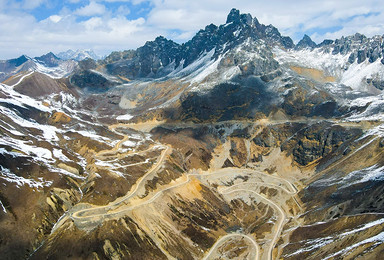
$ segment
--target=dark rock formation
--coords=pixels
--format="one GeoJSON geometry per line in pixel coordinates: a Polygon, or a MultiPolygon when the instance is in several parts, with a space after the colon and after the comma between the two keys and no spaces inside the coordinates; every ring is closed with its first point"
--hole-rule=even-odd
{"type": "MultiPolygon", "coordinates": [[[[106,66],[108,72],[114,75],[120,75],[130,79],[135,78],[155,78],[164,76],[174,69],[175,67],[179,65],[180,60],[180,52],[181,46],[178,44],[161,36],[155,39],[155,41],[149,41],[144,46],[139,48],[125,59],[111,63],[106,66]]],[[[114,60],[113,56],[106,59],[114,60]]]]}
{"type": "Polygon", "coordinates": [[[55,67],[59,65],[59,63],[60,59],[51,52],[48,53],[39,57],[35,57],[35,59],[43,64],[48,67],[55,67]]]}
{"type": "Polygon", "coordinates": [[[96,69],[97,65],[96,61],[92,59],[88,58],[85,59],[80,61],[79,61],[78,65],[81,70],[89,70],[96,69]]]}
{"type": "Polygon", "coordinates": [[[271,106],[271,102],[274,97],[265,88],[265,86],[262,81],[254,79],[253,85],[245,85],[224,83],[217,86],[211,91],[207,93],[191,93],[182,99],[181,110],[181,118],[184,120],[190,120],[198,122],[207,121],[223,121],[238,118],[260,118],[269,113],[271,106]]]}
{"type": "Polygon", "coordinates": [[[314,48],[318,45],[316,43],[312,41],[312,40],[309,36],[305,34],[303,38],[299,41],[295,48],[299,50],[301,49],[310,48],[314,48]]]}
{"type": "Polygon", "coordinates": [[[330,52],[335,55],[338,54],[347,55],[345,54],[351,53],[348,60],[350,64],[357,60],[358,63],[362,63],[368,58],[369,62],[372,63],[378,59],[383,57],[383,45],[382,47],[383,36],[376,36],[369,38],[361,34],[357,33],[351,36],[343,37],[334,41],[328,40],[324,40],[320,45],[319,43],[318,48],[322,48],[325,52],[330,52]]]}
{"type": "Polygon", "coordinates": [[[357,53],[357,63],[359,64],[365,61],[367,57],[367,55],[366,50],[359,50],[357,53]]]}
{"type": "Polygon", "coordinates": [[[110,87],[114,86],[118,83],[117,82],[113,82],[109,80],[100,74],[89,70],[87,70],[80,73],[74,75],[70,78],[70,82],[76,86],[94,92],[102,92],[107,91],[110,87]]]}
{"type": "Polygon", "coordinates": [[[282,150],[287,150],[291,151],[296,161],[301,165],[306,165],[330,154],[336,152],[336,150],[344,151],[347,147],[348,141],[353,140],[361,134],[361,130],[349,130],[342,127],[325,122],[322,122],[301,130],[294,137],[289,140],[282,146],[282,150]]]}
{"type": "MultiPolygon", "coordinates": [[[[20,56],[19,58],[8,60],[8,63],[14,65],[16,67],[20,66],[21,65],[30,59],[24,55],[20,56]]],[[[3,70],[3,68],[0,69],[3,70]]]]}

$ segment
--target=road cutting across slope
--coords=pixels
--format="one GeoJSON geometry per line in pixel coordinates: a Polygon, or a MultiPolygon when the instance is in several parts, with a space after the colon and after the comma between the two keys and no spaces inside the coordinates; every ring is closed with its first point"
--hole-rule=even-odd
{"type": "Polygon", "coordinates": [[[280,236],[286,216],[283,210],[275,203],[269,199],[254,191],[246,189],[240,189],[230,190],[234,187],[243,185],[239,184],[230,187],[220,192],[225,195],[237,192],[247,193],[251,193],[257,196],[263,200],[267,202],[267,204],[272,205],[276,212],[278,212],[280,215],[276,229],[276,231],[271,242],[268,250],[267,259],[272,259],[272,253],[275,246],[280,236]],[[231,191],[226,191],[229,190],[231,191]]]}
{"type": "Polygon", "coordinates": [[[238,237],[245,238],[251,242],[255,249],[255,255],[254,259],[257,260],[261,259],[260,258],[260,247],[257,243],[254,238],[249,235],[239,234],[229,234],[222,237],[218,240],[215,243],[208,252],[203,259],[204,260],[209,260],[211,256],[215,251],[218,247],[218,246],[227,240],[231,238],[238,237]]]}
{"type": "Polygon", "coordinates": [[[165,150],[163,150],[156,164],[149,170],[139,179],[137,183],[132,186],[132,190],[126,195],[105,206],[92,207],[75,212],[71,214],[71,217],[75,222],[83,218],[92,217],[96,217],[105,215],[108,211],[113,210],[113,208],[118,206],[119,204],[123,203],[133,197],[136,193],[141,185],[148,175],[158,170],[163,163],[167,154],[169,154],[171,148],[167,145],[165,150]]]}

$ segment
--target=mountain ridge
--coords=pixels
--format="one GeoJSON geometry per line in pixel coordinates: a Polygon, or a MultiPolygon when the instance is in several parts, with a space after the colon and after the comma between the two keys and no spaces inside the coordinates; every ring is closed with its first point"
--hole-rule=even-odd
{"type": "Polygon", "coordinates": [[[77,49],[76,52],[70,49],[68,50],[63,52],[57,53],[57,57],[58,57],[64,60],[68,60],[72,59],[73,60],[80,61],[86,59],[92,59],[97,60],[101,59],[101,56],[97,55],[93,50],[81,50],[77,49]]]}
{"type": "MultiPolygon", "coordinates": [[[[302,39],[295,45],[290,37],[281,35],[277,28],[272,25],[267,26],[259,23],[256,17],[253,18],[250,14],[240,14],[239,10],[233,8],[227,16],[226,24],[218,26],[211,24],[202,29],[190,40],[184,43],[180,44],[161,36],[152,41],[148,41],[142,46],[135,50],[119,51],[113,52],[104,58],[101,63],[107,65],[107,72],[113,75],[121,73],[119,67],[127,67],[131,72],[127,75],[121,75],[128,78],[143,78],[147,77],[152,78],[158,78],[166,75],[180,65],[180,62],[183,61],[182,67],[186,67],[198,58],[204,51],[207,52],[215,48],[215,57],[241,43],[248,38],[255,40],[262,39],[272,46],[278,45],[287,49],[291,49],[295,48],[299,50],[307,48],[316,49],[322,49],[335,55],[341,53],[351,52],[348,62],[352,63],[357,59],[359,64],[367,58],[371,64],[379,58],[384,65],[384,55],[383,36],[374,36],[370,38],[358,33],[335,40],[325,40],[318,44],[314,43],[308,35],[304,35],[302,39]]],[[[96,60],[100,58],[91,51],[69,51],[57,54],[65,60],[72,60],[80,61],[89,58],[96,60]]],[[[6,61],[2,61],[3,64],[12,63],[15,59],[6,61]]],[[[53,67],[58,63],[55,61],[48,66],[53,67]]],[[[50,54],[49,53],[33,59],[38,59],[50,54]]],[[[28,56],[23,55],[18,58],[24,57],[28,56]]],[[[25,58],[23,63],[27,61],[25,58]]]]}

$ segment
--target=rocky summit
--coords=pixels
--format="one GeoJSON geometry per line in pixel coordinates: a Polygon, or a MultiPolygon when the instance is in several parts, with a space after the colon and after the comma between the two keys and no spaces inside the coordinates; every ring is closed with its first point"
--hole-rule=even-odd
{"type": "Polygon", "coordinates": [[[384,250],[384,35],[371,38],[358,34],[316,44],[307,34],[296,44],[273,26],[260,24],[256,18],[232,9],[223,25],[208,25],[187,42],[179,44],[160,36],[135,50],[117,51],[102,59],[96,60],[72,51],[58,55],[51,53],[33,59],[24,55],[16,59],[0,61],[0,207],[0,259],[383,259],[384,250]]]}

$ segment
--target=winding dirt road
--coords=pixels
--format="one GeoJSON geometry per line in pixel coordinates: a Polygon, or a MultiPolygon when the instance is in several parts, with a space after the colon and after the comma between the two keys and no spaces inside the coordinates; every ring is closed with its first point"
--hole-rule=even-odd
{"type": "MultiPolygon", "coordinates": [[[[257,196],[263,200],[267,202],[267,204],[272,205],[276,212],[278,212],[280,216],[278,219],[278,222],[274,236],[271,242],[268,250],[267,259],[272,259],[272,253],[274,248],[280,237],[281,232],[283,228],[284,221],[286,220],[286,216],[283,210],[275,203],[269,199],[254,191],[245,189],[237,189],[233,190],[227,191],[222,191],[222,194],[229,194],[237,192],[247,193],[251,193],[257,196]]],[[[244,184],[239,184],[228,188],[228,189],[232,189],[234,187],[243,185],[244,184]]]]}
{"type": "MultiPolygon", "coordinates": [[[[164,150],[158,161],[159,162],[141,178],[130,193],[109,205],[93,208],[84,209],[73,213],[71,217],[79,226],[90,225],[92,226],[97,225],[102,221],[121,217],[126,215],[127,211],[131,211],[135,209],[149,204],[153,202],[161,196],[165,192],[187,184],[191,181],[191,177],[202,178],[220,174],[220,171],[198,174],[187,174],[187,180],[156,192],[151,198],[136,205],[124,207],[122,209],[116,210],[122,203],[133,197],[139,188],[146,176],[157,170],[164,160],[168,150],[164,150]]],[[[286,215],[281,207],[271,200],[253,190],[244,188],[237,188],[251,184],[255,184],[272,187],[276,189],[279,189],[289,195],[295,195],[297,192],[294,186],[286,180],[276,176],[270,176],[264,173],[256,171],[251,171],[253,173],[269,176],[267,177],[278,179],[287,184],[290,189],[288,189],[283,186],[261,182],[246,182],[230,186],[223,189],[219,189],[219,192],[224,195],[232,194],[237,192],[243,194],[252,194],[258,197],[272,207],[276,213],[278,220],[273,237],[269,245],[267,252],[267,259],[272,259],[272,253],[280,237],[286,217],[286,215]]],[[[255,240],[250,235],[244,234],[229,234],[219,239],[207,254],[205,259],[208,259],[209,255],[215,250],[220,243],[232,237],[241,236],[246,237],[251,240],[256,249],[255,259],[260,259],[260,252],[259,247],[255,240]]],[[[243,169],[234,168],[231,173],[235,176],[243,171],[243,169]]]]}
{"type": "Polygon", "coordinates": [[[260,258],[260,248],[254,238],[248,235],[242,234],[229,234],[222,237],[218,240],[215,243],[211,248],[210,250],[205,256],[202,260],[209,260],[212,254],[214,253],[218,246],[227,240],[232,238],[237,237],[245,238],[250,241],[253,245],[255,249],[255,255],[254,259],[257,260],[261,259],[260,258]]]}
{"type": "MultiPolygon", "coordinates": [[[[283,209],[273,201],[252,189],[246,187],[248,184],[269,187],[280,190],[287,195],[294,197],[298,191],[292,183],[285,179],[252,169],[236,168],[214,169],[215,170],[199,173],[188,173],[177,179],[172,186],[157,191],[153,196],[138,200],[132,203],[131,200],[145,184],[147,177],[159,170],[172,150],[170,146],[159,144],[158,147],[163,149],[156,162],[132,187],[129,193],[104,206],[96,206],[85,203],[81,203],[75,206],[66,216],[59,220],[52,233],[63,223],[69,218],[73,220],[77,227],[87,230],[91,230],[99,225],[104,221],[121,217],[127,214],[127,212],[152,203],[167,191],[180,187],[189,183],[193,177],[200,179],[206,178],[207,180],[220,183],[220,178],[233,178],[247,174],[254,177],[247,181],[227,187],[220,184],[217,190],[223,195],[232,195],[238,193],[242,195],[249,194],[258,197],[273,208],[277,218],[277,222],[274,228],[273,237],[266,251],[262,255],[267,259],[272,259],[274,249],[281,235],[285,221],[287,217],[283,209]]],[[[261,259],[260,247],[255,240],[250,234],[244,234],[235,233],[228,234],[220,238],[205,255],[204,259],[209,259],[219,245],[228,239],[241,237],[250,241],[255,249],[254,259],[261,259]]],[[[110,150],[101,151],[94,156],[99,158],[115,154],[119,151],[123,143],[128,140],[129,136],[125,134],[122,139],[110,150]]],[[[122,126],[118,124],[110,127],[111,130],[116,132],[116,128],[122,126]]],[[[153,147],[144,151],[132,152],[132,154],[145,152],[153,149],[153,147]]],[[[302,208],[295,197],[294,199],[299,208],[302,208]]]]}
{"type": "Polygon", "coordinates": [[[165,146],[166,148],[162,152],[156,164],[149,170],[132,186],[132,190],[126,195],[114,201],[107,205],[88,208],[80,210],[75,212],[70,215],[71,219],[78,224],[86,224],[83,222],[87,222],[95,224],[101,221],[111,213],[107,213],[112,211],[121,204],[128,200],[134,196],[135,196],[137,192],[141,185],[148,175],[156,171],[160,168],[164,161],[166,156],[170,153],[171,149],[169,146],[165,146]]]}
{"type": "MultiPolygon", "coordinates": [[[[164,161],[165,157],[168,153],[170,148],[169,147],[163,151],[157,163],[139,180],[130,193],[106,206],[94,207],[80,210],[72,214],[71,217],[79,227],[94,227],[98,225],[103,221],[121,217],[126,215],[127,211],[131,211],[135,209],[149,204],[153,202],[161,196],[165,192],[181,186],[185,185],[191,181],[191,177],[201,178],[213,176],[220,174],[220,171],[197,174],[187,174],[186,180],[182,182],[156,192],[151,198],[135,205],[124,207],[123,203],[133,197],[143,183],[146,176],[157,170],[164,161]],[[123,206],[123,208],[116,210],[119,206],[123,206]]],[[[278,220],[273,237],[267,251],[267,259],[272,259],[273,250],[280,237],[286,217],[286,215],[281,207],[271,200],[258,193],[253,190],[244,188],[237,188],[251,184],[255,184],[272,187],[276,189],[279,189],[289,195],[295,195],[297,192],[296,188],[289,182],[277,176],[271,176],[258,171],[246,170],[250,173],[264,175],[270,178],[278,179],[288,185],[288,189],[281,185],[259,182],[246,182],[230,186],[223,189],[218,189],[221,194],[226,195],[232,194],[237,192],[243,194],[248,193],[258,197],[272,207],[278,216],[278,220]]],[[[216,249],[219,244],[229,238],[241,236],[251,240],[256,249],[255,259],[260,259],[260,250],[258,244],[250,235],[244,234],[228,234],[218,240],[208,253],[204,259],[208,259],[209,255],[216,249]]],[[[231,171],[234,177],[245,170],[243,169],[233,168],[231,171]]]]}

